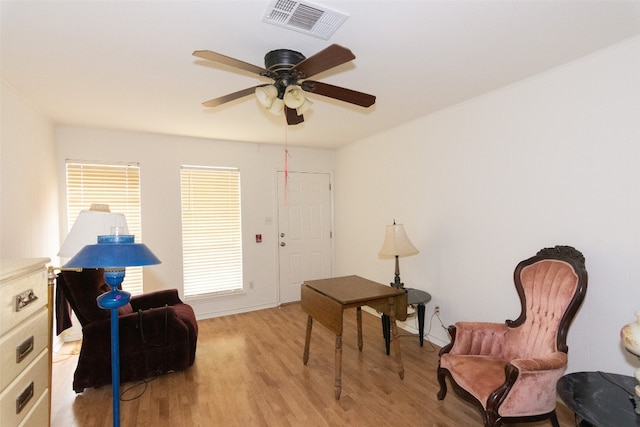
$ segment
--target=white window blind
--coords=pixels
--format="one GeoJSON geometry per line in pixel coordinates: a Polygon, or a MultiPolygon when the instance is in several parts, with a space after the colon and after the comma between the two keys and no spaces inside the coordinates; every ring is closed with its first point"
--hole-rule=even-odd
{"type": "MultiPolygon", "coordinates": [[[[140,169],[138,164],[111,164],[95,162],[86,162],[67,160],[66,165],[67,220],[68,231],[72,227],[81,210],[88,210],[92,204],[107,204],[111,212],[121,213],[125,215],[129,233],[134,235],[136,243],[141,241],[141,209],[140,186],[140,169]]],[[[134,295],[143,293],[142,267],[128,267],[126,271],[125,279],[122,285],[123,289],[134,295]]]]}
{"type": "Polygon", "coordinates": [[[181,166],[183,273],[185,297],[243,290],[242,259],[240,181],[240,172],[236,169],[181,166]]]}

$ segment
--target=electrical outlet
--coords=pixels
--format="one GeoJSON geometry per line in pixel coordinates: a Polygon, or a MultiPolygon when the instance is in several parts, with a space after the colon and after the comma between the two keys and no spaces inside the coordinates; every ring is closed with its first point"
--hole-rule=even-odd
{"type": "Polygon", "coordinates": [[[434,313],[439,314],[440,312],[440,308],[439,306],[435,306],[434,311],[434,313]]]}

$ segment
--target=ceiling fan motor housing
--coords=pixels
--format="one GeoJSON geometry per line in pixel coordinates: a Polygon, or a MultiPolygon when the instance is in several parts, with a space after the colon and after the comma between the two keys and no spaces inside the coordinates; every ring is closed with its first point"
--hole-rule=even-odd
{"type": "Polygon", "coordinates": [[[274,85],[278,88],[278,98],[282,99],[286,89],[289,85],[297,84],[298,79],[303,77],[297,73],[290,73],[294,66],[306,59],[302,53],[287,49],[277,49],[267,53],[264,58],[265,64],[265,68],[277,75],[274,85]]]}

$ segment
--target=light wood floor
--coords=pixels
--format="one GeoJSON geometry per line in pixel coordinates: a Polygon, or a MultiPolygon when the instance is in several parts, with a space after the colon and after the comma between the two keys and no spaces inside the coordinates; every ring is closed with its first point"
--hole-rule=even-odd
{"type": "MultiPolygon", "coordinates": [[[[308,366],[302,364],[306,317],[297,303],[282,307],[200,321],[198,345],[195,365],[186,371],[164,375],[145,384],[122,383],[121,392],[133,387],[124,394],[121,404],[121,423],[122,427],[135,426],[340,426],[344,425],[363,426],[413,425],[428,426],[482,426],[481,417],[474,407],[457,397],[451,389],[443,401],[437,401],[437,348],[428,342],[421,348],[416,337],[400,337],[405,370],[404,381],[398,377],[392,357],[386,356],[379,318],[363,312],[364,349],[360,353],[357,348],[355,309],[345,312],[345,331],[343,339],[342,399],[335,401],[333,389],[335,336],[318,323],[314,324],[308,366]]],[[[52,426],[111,426],[111,386],[85,390],[80,395],[72,391],[72,379],[76,364],[78,343],[67,343],[54,356],[52,426]]],[[[575,426],[574,415],[559,403],[558,414],[562,426],[575,426]]],[[[551,426],[548,421],[523,426],[551,426]]]]}

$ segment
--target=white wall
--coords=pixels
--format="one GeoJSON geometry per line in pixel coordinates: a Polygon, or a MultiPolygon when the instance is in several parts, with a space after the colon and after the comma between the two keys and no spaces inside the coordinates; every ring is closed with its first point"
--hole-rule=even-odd
{"type": "MultiPolygon", "coordinates": [[[[64,181],[65,159],[139,162],[141,168],[142,240],[161,260],[163,264],[143,268],[145,291],[176,287],[182,295],[181,208],[180,194],[180,165],[190,165],[237,167],[241,172],[242,213],[245,293],[200,300],[189,300],[199,319],[275,306],[278,301],[278,262],[276,172],[284,169],[284,147],[271,145],[217,141],[192,138],[130,132],[86,129],[62,126],[57,129],[59,186],[61,197],[60,205],[64,206],[64,181]],[[255,234],[263,234],[263,243],[255,243],[255,234]]],[[[288,170],[333,173],[334,151],[289,147],[288,170]]]]}
{"type": "Polygon", "coordinates": [[[0,258],[34,258],[47,257],[57,262],[56,254],[58,247],[58,200],[55,158],[55,136],[53,124],[28,103],[25,99],[2,79],[1,84],[0,169],[0,258]]]}
{"type": "MultiPolygon", "coordinates": [[[[356,274],[386,283],[393,277],[393,261],[376,258],[384,236],[384,226],[394,220],[405,225],[408,235],[421,254],[400,260],[401,276],[406,286],[424,289],[434,295],[426,316],[439,304],[445,325],[461,320],[503,321],[519,315],[519,306],[512,279],[514,265],[545,247],[563,243],[574,246],[584,253],[590,280],[586,299],[568,335],[570,371],[597,369],[629,374],[638,362],[626,354],[619,342],[619,328],[635,319],[633,314],[640,306],[640,63],[640,37],[594,55],[341,149],[337,152],[335,184],[337,274],[356,274]]],[[[431,332],[435,342],[448,342],[446,333],[435,320],[431,332]]]]}

